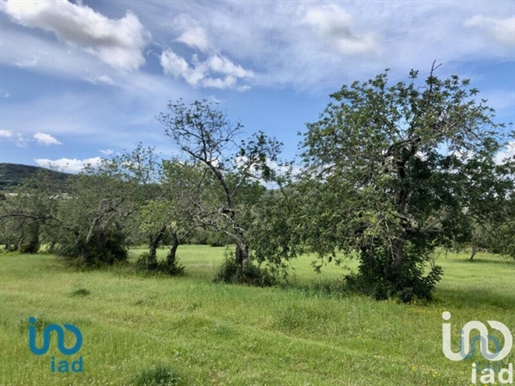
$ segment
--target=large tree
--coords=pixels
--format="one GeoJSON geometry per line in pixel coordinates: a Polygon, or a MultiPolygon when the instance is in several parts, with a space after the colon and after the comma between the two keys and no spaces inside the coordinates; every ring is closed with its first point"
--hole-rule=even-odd
{"type": "Polygon", "coordinates": [[[260,132],[253,135],[247,140],[238,140],[243,128],[240,123],[232,124],[224,113],[209,101],[196,101],[188,105],[180,100],[168,104],[169,114],[160,114],[157,119],[165,126],[165,134],[169,136],[191,163],[201,168],[205,180],[202,184],[209,187],[209,191],[197,203],[196,219],[201,226],[223,233],[236,245],[235,254],[235,263],[240,266],[247,265],[251,259],[251,251],[248,238],[248,226],[252,211],[251,207],[256,204],[257,198],[264,193],[264,189],[257,181],[268,181],[273,175],[271,164],[277,160],[281,144],[260,132]]]}
{"type": "Polygon", "coordinates": [[[498,165],[494,161],[497,152],[505,146],[504,125],[494,122],[494,111],[476,96],[477,90],[469,87],[469,81],[455,76],[442,80],[435,75],[435,64],[424,82],[418,81],[418,71],[411,70],[408,82],[389,83],[387,71],[366,82],[355,82],[331,95],[332,100],[316,122],[308,124],[303,144],[305,205],[306,219],[304,233],[306,244],[322,256],[333,255],[339,250],[360,258],[359,274],[348,277],[348,282],[379,298],[399,295],[406,301],[416,296],[428,299],[442,272],[441,268],[433,264],[429,273],[425,275],[425,266],[435,246],[447,240],[468,237],[471,221],[480,221],[493,215],[504,216],[504,202],[513,187],[513,161],[498,165]]]}

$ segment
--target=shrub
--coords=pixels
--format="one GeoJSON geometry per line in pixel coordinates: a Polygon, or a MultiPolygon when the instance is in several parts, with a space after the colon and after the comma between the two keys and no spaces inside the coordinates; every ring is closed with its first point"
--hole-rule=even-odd
{"type": "Polygon", "coordinates": [[[382,256],[382,251],[377,249],[374,256],[369,259],[362,257],[358,272],[347,275],[346,280],[350,290],[370,296],[378,300],[385,300],[392,297],[397,298],[403,302],[409,302],[416,299],[427,300],[432,300],[432,292],[441,277],[443,270],[440,266],[432,265],[429,273],[424,276],[425,264],[428,260],[427,253],[416,248],[412,250],[408,249],[404,255],[405,259],[399,266],[393,267],[387,253],[382,256]]]}
{"type": "Polygon", "coordinates": [[[262,268],[250,263],[242,266],[236,263],[234,257],[227,256],[223,263],[219,268],[214,279],[215,282],[247,284],[257,286],[271,286],[277,283],[277,278],[266,268],[262,268]]]}
{"type": "Polygon", "coordinates": [[[149,252],[143,252],[139,257],[135,264],[136,264],[136,269],[140,271],[162,273],[173,276],[182,275],[185,267],[179,264],[179,258],[172,261],[168,259],[165,261],[158,261],[151,258],[149,252]]]}
{"type": "Polygon", "coordinates": [[[55,245],[53,252],[67,259],[70,263],[82,266],[98,266],[106,264],[111,265],[121,261],[126,261],[128,257],[128,252],[125,243],[125,236],[121,231],[113,230],[98,230],[87,243],[81,239],[77,239],[72,236],[64,237],[60,240],[60,243],[55,245]]]}

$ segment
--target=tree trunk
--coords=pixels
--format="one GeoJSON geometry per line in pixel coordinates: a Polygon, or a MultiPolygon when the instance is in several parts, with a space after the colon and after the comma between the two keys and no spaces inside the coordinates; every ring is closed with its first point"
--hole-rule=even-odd
{"type": "Polygon", "coordinates": [[[236,262],[239,266],[243,266],[247,264],[249,259],[249,255],[248,246],[246,243],[242,242],[238,242],[236,246],[235,256],[236,260],[236,262]]]}
{"type": "Polygon", "coordinates": [[[25,234],[23,230],[22,233],[22,234],[19,239],[15,247],[14,251],[18,251],[21,250],[22,244],[25,238],[25,234]]]}
{"type": "Polygon", "coordinates": [[[476,256],[477,251],[478,251],[476,246],[472,246],[471,256],[470,256],[469,260],[472,261],[473,261],[475,254],[476,256]]]}
{"type": "Polygon", "coordinates": [[[149,245],[149,257],[148,262],[153,265],[157,264],[157,249],[159,245],[159,243],[163,237],[166,230],[166,226],[163,226],[159,231],[157,234],[153,235],[150,236],[149,245]]]}
{"type": "Polygon", "coordinates": [[[392,243],[392,268],[396,268],[400,266],[402,263],[404,259],[404,250],[405,241],[401,238],[396,238],[392,243]]]}
{"type": "Polygon", "coordinates": [[[6,246],[7,247],[5,247],[7,251],[13,252],[17,251],[18,244],[16,243],[10,242],[12,241],[7,241],[6,246]]]}
{"type": "Polygon", "coordinates": [[[167,265],[170,267],[174,266],[176,263],[177,256],[176,255],[177,250],[180,244],[180,242],[176,232],[172,229],[171,231],[172,243],[169,252],[167,256],[167,265]]]}

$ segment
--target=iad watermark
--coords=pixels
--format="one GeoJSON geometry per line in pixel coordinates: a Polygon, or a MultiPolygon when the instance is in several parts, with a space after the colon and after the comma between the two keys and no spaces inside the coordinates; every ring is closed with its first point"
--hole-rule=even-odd
{"type": "MultiPolygon", "coordinates": [[[[462,327],[460,334],[460,351],[456,353],[451,350],[451,323],[442,323],[442,347],[444,355],[450,360],[455,361],[472,358],[475,353],[476,342],[479,342],[481,354],[488,361],[485,363],[472,363],[471,382],[476,385],[478,378],[478,370],[479,372],[479,380],[481,384],[493,384],[498,381],[501,384],[513,384],[513,364],[509,363],[507,368],[503,368],[500,361],[506,357],[510,353],[513,343],[513,337],[508,327],[502,323],[495,321],[487,321],[490,327],[498,331],[503,335],[505,345],[501,348],[500,340],[489,334],[488,329],[482,322],[476,321],[470,321],[462,327]],[[493,342],[496,347],[496,351],[490,353],[489,346],[489,342],[493,342]],[[473,330],[477,330],[479,334],[470,339],[470,335],[473,330]]],[[[449,321],[451,318],[451,313],[446,311],[441,314],[444,321],[449,321]]]]}
{"type": "MultiPolygon", "coordinates": [[[[63,324],[65,329],[74,334],[75,338],[75,343],[73,347],[67,348],[64,343],[65,338],[63,329],[60,325],[54,324],[50,324],[43,329],[42,345],[39,349],[36,345],[36,317],[31,317],[27,320],[29,321],[28,342],[29,348],[35,355],[42,355],[46,354],[50,347],[50,341],[51,333],[54,332],[57,334],[57,345],[60,352],[65,355],[72,355],[77,353],[80,349],[82,345],[82,335],[79,329],[75,326],[71,324],[63,324]]],[[[52,356],[50,362],[50,371],[52,372],[67,373],[71,371],[76,373],[83,372],[83,358],[81,357],[74,361],[62,360],[56,361],[54,356],[52,356]]]]}

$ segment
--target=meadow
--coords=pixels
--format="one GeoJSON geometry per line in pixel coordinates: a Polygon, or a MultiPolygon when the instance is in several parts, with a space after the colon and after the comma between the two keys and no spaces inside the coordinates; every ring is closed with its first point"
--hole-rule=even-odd
{"type": "MultiPolygon", "coordinates": [[[[515,332],[515,262],[495,255],[478,254],[474,262],[467,261],[468,254],[440,253],[437,263],[444,267],[444,279],[438,284],[434,302],[405,304],[392,301],[379,301],[342,292],[338,281],[346,271],[331,265],[324,267],[321,275],[315,274],[310,265],[312,258],[305,256],[293,261],[288,284],[265,288],[214,283],[212,279],[224,256],[224,249],[205,246],[180,246],[179,259],[186,269],[183,277],[171,277],[140,274],[130,266],[122,265],[93,271],[79,271],[65,266],[52,255],[0,255],[0,386],[91,385],[151,385],[153,380],[162,380],[162,385],[400,385],[471,385],[471,363],[483,358],[479,355],[459,362],[449,361],[442,353],[442,312],[451,311],[452,317],[453,350],[458,352],[459,330],[469,320],[498,320],[515,332]],[[81,330],[84,342],[78,353],[68,357],[57,351],[54,337],[49,352],[38,357],[28,349],[28,319],[32,315],[43,325],[71,323],[81,330]],[[83,360],[82,372],[51,372],[51,357],[57,360],[83,360]]],[[[503,361],[503,367],[515,362],[515,349],[503,361]]],[[[133,250],[130,255],[133,261],[142,250],[133,250]]]]}

